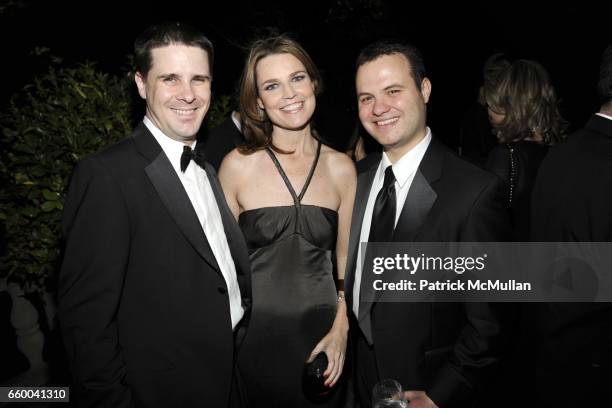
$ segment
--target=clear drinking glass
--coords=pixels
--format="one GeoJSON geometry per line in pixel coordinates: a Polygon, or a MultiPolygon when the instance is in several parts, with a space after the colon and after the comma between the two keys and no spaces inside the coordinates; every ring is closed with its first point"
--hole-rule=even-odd
{"type": "Polygon", "coordinates": [[[384,379],[377,383],[373,388],[373,408],[404,408],[408,407],[408,404],[404,397],[402,387],[396,380],[390,379],[384,379]]]}

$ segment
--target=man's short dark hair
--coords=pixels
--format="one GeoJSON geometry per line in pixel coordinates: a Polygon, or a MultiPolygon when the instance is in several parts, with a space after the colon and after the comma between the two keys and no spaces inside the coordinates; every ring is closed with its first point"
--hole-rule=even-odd
{"type": "Polygon", "coordinates": [[[151,67],[152,61],[151,49],[162,47],[174,44],[199,47],[207,53],[209,62],[210,71],[212,72],[214,52],[212,42],[198,30],[190,25],[179,22],[167,22],[148,27],[134,42],[135,67],[137,72],[146,77],[147,74],[151,67]]]}
{"type": "Polygon", "coordinates": [[[599,94],[603,97],[605,102],[612,101],[612,45],[609,45],[605,50],[602,55],[601,61],[599,78],[598,87],[599,94]]]}
{"type": "Polygon", "coordinates": [[[421,52],[415,47],[409,44],[388,40],[382,40],[371,44],[365,47],[360,53],[356,62],[356,70],[363,65],[385,55],[399,54],[404,56],[408,61],[411,68],[411,74],[419,91],[421,90],[421,85],[422,81],[426,76],[426,70],[423,58],[421,52]]]}

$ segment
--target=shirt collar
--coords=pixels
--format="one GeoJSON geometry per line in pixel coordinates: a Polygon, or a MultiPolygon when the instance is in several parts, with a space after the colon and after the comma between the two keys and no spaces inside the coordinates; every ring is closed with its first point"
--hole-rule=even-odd
{"type": "Polygon", "coordinates": [[[241,123],[240,119],[238,119],[237,115],[237,111],[233,110],[230,116],[232,121],[236,127],[240,132],[241,129],[241,123]]]}
{"type": "MultiPolygon", "coordinates": [[[[185,145],[184,143],[173,139],[167,136],[145,115],[143,122],[152,134],[161,147],[164,152],[177,172],[180,173],[180,160],[185,145]]],[[[190,147],[194,150],[197,143],[197,139],[190,147]]]]}
{"type": "MultiPolygon", "coordinates": [[[[431,131],[429,127],[427,127],[426,135],[420,142],[401,157],[393,166],[393,172],[400,188],[402,188],[405,184],[416,172],[425,153],[431,141],[432,137],[431,131]]],[[[379,177],[384,177],[384,171],[392,163],[384,151],[378,173],[379,177]]]]}
{"type": "Polygon", "coordinates": [[[598,113],[595,114],[602,117],[603,117],[609,120],[612,120],[612,116],[598,112],[598,113]]]}

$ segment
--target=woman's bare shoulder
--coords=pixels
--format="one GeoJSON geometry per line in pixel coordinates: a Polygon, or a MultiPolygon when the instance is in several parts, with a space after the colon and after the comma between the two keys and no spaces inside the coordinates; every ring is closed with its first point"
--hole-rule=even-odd
{"type": "Polygon", "coordinates": [[[243,173],[255,165],[261,159],[261,155],[264,151],[257,151],[253,153],[242,153],[239,149],[235,148],[226,155],[223,160],[220,168],[220,172],[243,173]]]}
{"type": "Polygon", "coordinates": [[[328,146],[323,145],[321,149],[321,156],[320,160],[333,179],[338,180],[346,179],[346,177],[352,178],[356,177],[355,165],[351,158],[347,154],[338,151],[328,146]]]}

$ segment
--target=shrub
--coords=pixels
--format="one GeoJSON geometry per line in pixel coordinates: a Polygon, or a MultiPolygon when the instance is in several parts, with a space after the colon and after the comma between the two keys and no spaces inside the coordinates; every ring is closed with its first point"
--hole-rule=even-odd
{"type": "Polygon", "coordinates": [[[85,156],[116,140],[123,138],[131,132],[131,113],[130,80],[100,72],[93,63],[85,63],[72,68],[63,68],[52,65],[47,72],[14,96],[5,112],[0,115],[4,150],[1,154],[0,172],[4,186],[0,195],[0,220],[5,224],[7,247],[0,268],[0,275],[20,283],[27,291],[44,290],[60,262],[61,217],[68,180],[76,163],[85,156]]]}

